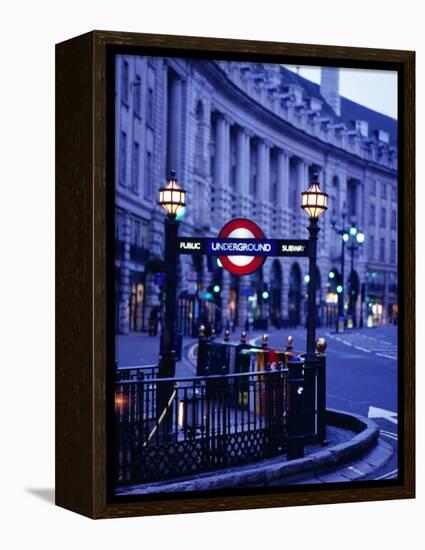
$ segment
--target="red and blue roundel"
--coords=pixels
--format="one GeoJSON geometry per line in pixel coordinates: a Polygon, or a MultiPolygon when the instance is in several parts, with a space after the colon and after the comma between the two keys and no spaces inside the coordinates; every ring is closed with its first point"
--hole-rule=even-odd
{"type": "MultiPolygon", "coordinates": [[[[224,225],[220,231],[218,237],[223,238],[250,239],[264,239],[265,236],[257,224],[248,219],[242,218],[238,218],[232,220],[224,225]]],[[[220,256],[219,259],[224,268],[234,275],[246,275],[255,271],[262,266],[267,256],[250,256],[234,255],[232,256],[220,256]]]]}

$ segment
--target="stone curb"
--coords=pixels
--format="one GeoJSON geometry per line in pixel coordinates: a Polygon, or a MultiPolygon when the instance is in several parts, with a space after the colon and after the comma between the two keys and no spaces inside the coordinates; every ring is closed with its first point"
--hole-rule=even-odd
{"type": "MultiPolygon", "coordinates": [[[[189,491],[212,490],[253,485],[265,485],[274,480],[288,478],[303,473],[310,473],[326,467],[334,467],[359,458],[368,450],[376,444],[379,436],[379,426],[370,419],[351,413],[328,409],[326,413],[327,424],[353,431],[357,433],[350,441],[333,446],[303,458],[280,462],[276,463],[276,459],[266,460],[251,467],[244,467],[240,470],[234,470],[230,472],[217,471],[212,473],[202,474],[195,479],[164,483],[160,482],[139,486],[135,490],[138,494],[154,492],[184,492],[189,491]]],[[[131,487],[126,487],[126,494],[131,494],[131,487]]]]}

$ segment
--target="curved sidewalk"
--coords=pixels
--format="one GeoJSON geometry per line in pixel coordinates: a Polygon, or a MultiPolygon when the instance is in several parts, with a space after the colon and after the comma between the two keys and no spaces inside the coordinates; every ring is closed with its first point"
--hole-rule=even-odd
{"type": "Polygon", "coordinates": [[[123,487],[116,492],[121,495],[197,491],[247,487],[262,487],[306,483],[353,481],[370,474],[383,466],[390,458],[393,451],[387,443],[379,440],[379,428],[372,420],[356,415],[334,410],[327,410],[328,429],[330,444],[326,447],[311,445],[306,447],[306,457],[287,462],[285,455],[239,467],[213,471],[188,478],[123,487]]]}

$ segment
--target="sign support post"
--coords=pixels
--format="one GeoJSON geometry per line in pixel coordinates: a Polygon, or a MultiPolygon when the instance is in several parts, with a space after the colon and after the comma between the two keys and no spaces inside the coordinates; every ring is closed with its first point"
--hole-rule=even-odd
{"type": "Polygon", "coordinates": [[[309,275],[308,298],[307,336],[307,354],[310,358],[315,356],[316,335],[316,319],[317,315],[316,306],[316,295],[317,283],[316,278],[317,270],[316,266],[317,254],[317,247],[318,233],[320,229],[318,226],[318,219],[310,219],[310,223],[308,227],[309,235],[309,275]]]}
{"type": "Polygon", "coordinates": [[[164,252],[165,268],[165,322],[163,326],[164,341],[164,345],[159,366],[159,377],[175,377],[176,355],[175,345],[176,323],[176,291],[175,276],[177,269],[177,238],[179,222],[175,218],[167,217],[164,222],[165,236],[165,248],[164,252]]]}

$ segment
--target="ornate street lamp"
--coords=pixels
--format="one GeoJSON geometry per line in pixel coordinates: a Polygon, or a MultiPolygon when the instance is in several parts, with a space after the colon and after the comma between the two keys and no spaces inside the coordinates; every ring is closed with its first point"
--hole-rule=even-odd
{"type": "Polygon", "coordinates": [[[331,225],[333,229],[341,238],[341,285],[340,283],[341,290],[338,294],[338,317],[336,329],[336,332],[344,332],[345,324],[344,297],[345,284],[344,281],[345,257],[345,245],[351,237],[345,228],[345,219],[347,215],[347,211],[344,204],[341,214],[342,221],[341,228],[337,228],[337,218],[335,214],[331,216],[331,225]]]}
{"type": "Polygon", "coordinates": [[[318,218],[327,208],[328,195],[320,190],[318,179],[318,173],[313,174],[313,181],[307,191],[302,192],[302,209],[308,214],[310,223],[308,227],[309,235],[309,269],[308,292],[308,308],[307,331],[307,356],[315,356],[316,329],[316,275],[317,245],[318,233],[320,229],[318,225],[318,218]]]}
{"type": "Polygon", "coordinates": [[[171,171],[169,180],[166,186],[159,189],[159,204],[167,211],[167,216],[164,223],[164,252],[165,274],[165,315],[163,333],[163,338],[159,368],[159,377],[175,377],[176,352],[175,348],[176,344],[176,283],[175,279],[177,271],[177,242],[179,221],[178,220],[178,215],[185,206],[186,202],[186,191],[180,187],[177,181],[175,171],[171,171]]]}
{"type": "Polygon", "coordinates": [[[159,188],[159,204],[166,210],[168,217],[176,217],[185,206],[186,202],[186,191],[179,186],[176,177],[176,173],[173,169],[170,174],[170,178],[166,187],[159,188]]]}
{"type": "MultiPolygon", "coordinates": [[[[348,248],[351,254],[350,288],[349,307],[349,311],[352,325],[353,323],[354,328],[357,324],[355,308],[355,303],[353,299],[354,291],[353,289],[354,285],[354,256],[356,251],[360,249],[365,240],[365,236],[363,232],[356,227],[357,220],[356,216],[351,216],[350,221],[351,225],[348,232],[349,236],[349,241],[348,248]]],[[[362,320],[362,313],[361,318],[362,320]]]]}

